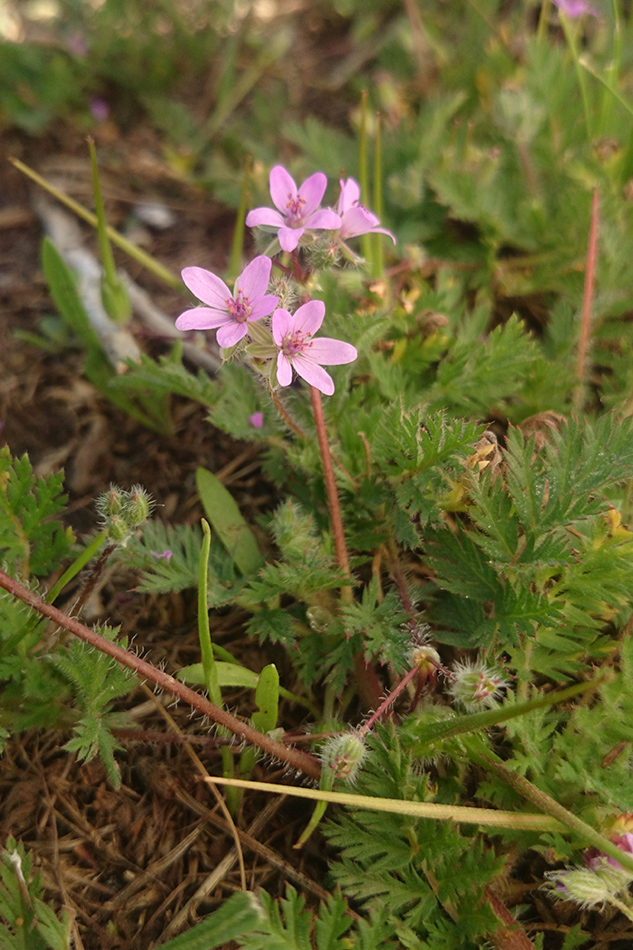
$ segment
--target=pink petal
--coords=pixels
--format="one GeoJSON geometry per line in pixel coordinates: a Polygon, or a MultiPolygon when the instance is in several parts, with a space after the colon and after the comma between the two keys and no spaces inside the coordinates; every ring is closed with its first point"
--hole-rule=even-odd
{"type": "Polygon", "coordinates": [[[291,364],[283,352],[279,351],[277,359],[277,379],[280,386],[288,386],[292,381],[292,373],[291,364]]]}
{"type": "Polygon", "coordinates": [[[200,307],[185,311],[176,320],[175,325],[177,329],[183,331],[195,329],[200,330],[217,328],[227,323],[231,322],[231,315],[226,311],[220,311],[211,309],[204,307],[200,307]]]}
{"type": "Polygon", "coordinates": [[[263,428],[264,418],[263,412],[259,411],[252,414],[248,417],[251,424],[256,428],[263,428]]]}
{"type": "Polygon", "coordinates": [[[352,207],[360,202],[360,187],[354,179],[350,178],[345,181],[340,179],[341,192],[337,208],[339,214],[342,215],[352,207]]]}
{"type": "Polygon", "coordinates": [[[305,203],[303,207],[303,216],[311,214],[319,205],[324,195],[327,184],[327,178],[324,173],[317,172],[304,181],[299,190],[300,196],[304,199],[305,203]]]}
{"type": "Polygon", "coordinates": [[[309,349],[305,356],[306,359],[325,365],[339,365],[352,362],[357,358],[358,354],[355,347],[345,342],[329,338],[317,338],[312,341],[309,349]]]}
{"type": "Polygon", "coordinates": [[[322,209],[313,213],[303,220],[307,228],[318,228],[330,230],[338,230],[341,226],[341,218],[336,212],[326,209],[322,209]]]}
{"type": "Polygon", "coordinates": [[[197,298],[215,309],[225,309],[227,298],[231,298],[232,294],[226,284],[218,277],[205,269],[193,266],[184,268],[181,273],[183,281],[187,287],[197,298]]]}
{"type": "Polygon", "coordinates": [[[269,208],[261,207],[252,210],[247,214],[245,223],[249,227],[266,226],[281,227],[285,224],[285,220],[279,212],[269,208]]]}
{"type": "Polygon", "coordinates": [[[265,295],[265,296],[256,300],[252,305],[252,310],[251,315],[247,318],[249,322],[260,319],[272,313],[279,301],[279,297],[274,295],[265,295]]]}
{"type": "Polygon", "coordinates": [[[217,341],[219,346],[224,349],[229,348],[233,346],[247,334],[247,327],[246,323],[232,322],[222,327],[217,331],[217,341]]]}
{"type": "Polygon", "coordinates": [[[235,297],[237,294],[237,290],[241,290],[245,296],[249,298],[250,302],[264,295],[267,289],[272,265],[271,259],[263,254],[255,258],[249,263],[235,283],[235,297]]]}
{"type": "Polygon", "coordinates": [[[326,395],[332,395],[335,390],[334,383],[330,375],[317,364],[312,362],[301,355],[297,354],[293,359],[293,366],[298,375],[311,385],[318,389],[326,395]]]}
{"type": "Polygon", "coordinates": [[[273,340],[277,346],[282,346],[284,339],[292,330],[293,322],[291,314],[283,308],[279,308],[273,313],[272,328],[273,340]]]}
{"type": "Polygon", "coordinates": [[[370,232],[373,227],[379,225],[379,219],[374,215],[362,207],[358,206],[348,210],[343,216],[340,237],[344,239],[361,235],[370,232]]]}
{"type": "Polygon", "coordinates": [[[294,320],[292,326],[292,330],[299,331],[313,335],[318,331],[323,321],[325,313],[325,304],[319,300],[310,300],[298,308],[294,316],[294,320]]]}
{"type": "Polygon", "coordinates": [[[291,252],[295,250],[299,242],[300,238],[304,232],[305,228],[294,228],[282,227],[278,233],[279,242],[282,249],[287,252],[291,252]]]}
{"type": "Polygon", "coordinates": [[[271,169],[269,179],[270,191],[273,202],[282,214],[286,214],[288,200],[297,197],[297,188],[294,180],[283,166],[279,165],[271,169]]]}

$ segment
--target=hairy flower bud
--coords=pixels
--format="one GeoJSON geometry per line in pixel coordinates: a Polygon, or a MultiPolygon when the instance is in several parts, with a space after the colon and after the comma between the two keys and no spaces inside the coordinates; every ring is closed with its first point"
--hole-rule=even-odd
{"type": "Polygon", "coordinates": [[[461,704],[470,712],[478,711],[484,708],[495,708],[502,696],[502,691],[509,687],[510,683],[498,669],[486,666],[481,660],[472,662],[468,661],[455,663],[453,669],[453,679],[449,687],[449,691],[455,701],[461,704]]]}
{"type": "Polygon", "coordinates": [[[324,768],[333,773],[334,778],[343,780],[352,783],[356,780],[358,772],[366,755],[366,746],[364,741],[356,732],[350,732],[330,738],[325,744],[321,753],[324,768]]]}
{"type": "Polygon", "coordinates": [[[627,889],[633,877],[630,873],[620,869],[616,869],[605,861],[592,868],[574,868],[551,872],[547,874],[547,884],[553,897],[563,900],[571,900],[586,908],[603,905],[617,898],[620,893],[627,889]]]}
{"type": "Polygon", "coordinates": [[[153,498],[141,485],[134,485],[127,495],[121,514],[131,529],[138,527],[147,520],[154,506],[153,498]]]}
{"type": "Polygon", "coordinates": [[[114,515],[106,520],[106,531],[109,538],[113,543],[125,545],[131,534],[130,528],[126,520],[119,515],[114,515]]]}
{"type": "Polygon", "coordinates": [[[122,511],[125,500],[126,493],[117,486],[111,485],[109,491],[104,493],[98,497],[95,503],[98,511],[105,518],[115,515],[119,515],[122,511]]]}

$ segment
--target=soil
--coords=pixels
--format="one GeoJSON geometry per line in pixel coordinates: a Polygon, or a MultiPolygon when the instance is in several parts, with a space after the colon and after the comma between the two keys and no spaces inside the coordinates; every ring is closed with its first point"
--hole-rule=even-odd
{"type": "MultiPolygon", "coordinates": [[[[221,772],[218,747],[207,725],[191,719],[189,710],[172,706],[140,685],[125,702],[139,728],[138,737],[120,736],[122,788],[114,790],[98,760],[83,765],[62,748],[70,734],[33,730],[13,738],[0,762],[0,840],[20,839],[33,856],[49,897],[72,914],[74,946],[88,950],[142,950],[191,926],[242,885],[233,834],[221,808],[199,779],[200,771],[221,772]]],[[[37,474],[46,475],[64,468],[68,497],[67,522],[80,537],[96,528],[95,498],[113,483],[127,488],[140,481],[159,503],[158,515],[176,523],[198,521],[203,514],[195,489],[195,470],[201,464],[222,477],[250,522],[275,504],[274,492],[259,476],[256,449],[233,441],[207,423],[205,409],[175,398],[172,409],[173,434],[168,438],[144,429],[101,396],[83,376],[83,354],[78,348],[48,352],[19,336],[37,333],[41,319],[55,314],[40,267],[41,224],[31,208],[31,185],[5,158],[12,155],[37,168],[39,155],[47,155],[48,166],[72,167],[73,197],[86,201],[90,176],[85,145],[79,138],[35,144],[17,135],[6,142],[0,171],[0,437],[17,457],[27,452],[37,474]]],[[[220,270],[225,266],[233,217],[195,189],[179,183],[161,162],[159,143],[146,131],[135,136],[102,142],[106,204],[114,226],[124,221],[134,200],[167,194],[175,223],[165,231],[146,231],[147,249],[176,272],[192,260],[220,270]],[[141,165],[152,170],[141,191],[135,184],[141,165]],[[124,181],[108,173],[108,166],[129,169],[124,181]]],[[[134,592],[135,575],[114,565],[97,600],[91,600],[89,620],[117,624],[149,661],[174,669],[198,660],[195,592],[154,597],[134,592]]],[[[321,898],[324,867],[315,845],[292,851],[310,810],[303,805],[251,796],[245,799],[237,823],[254,834],[259,852],[244,848],[246,884],[281,893],[287,881],[321,898]]],[[[241,652],[255,670],[270,661],[242,637],[243,615],[218,616],[213,636],[241,652]]],[[[183,300],[121,256],[119,260],[165,312],[177,316],[183,300]]],[[[155,356],[168,350],[164,341],[149,339],[133,324],[144,350],[155,356]]],[[[230,706],[248,717],[245,697],[235,694],[230,706]]],[[[95,244],[86,227],[86,244],[95,244]]]]}

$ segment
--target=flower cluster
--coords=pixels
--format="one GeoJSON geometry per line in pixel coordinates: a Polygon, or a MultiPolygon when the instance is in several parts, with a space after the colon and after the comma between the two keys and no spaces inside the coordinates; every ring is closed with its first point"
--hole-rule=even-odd
{"type": "Polygon", "coordinates": [[[151,495],[140,485],[135,485],[129,490],[124,490],[112,484],[109,490],[98,497],[95,503],[98,512],[101,517],[101,522],[111,542],[123,546],[127,543],[135,529],[141,526],[149,517],[154,507],[154,501],[151,495]]]}
{"type": "MultiPolygon", "coordinates": [[[[200,267],[185,267],[182,272],[183,281],[192,294],[205,305],[186,310],[176,319],[176,328],[182,331],[216,329],[218,345],[226,350],[246,339],[248,353],[262,372],[267,371],[272,386],[289,386],[294,372],[309,384],[328,396],[334,392],[334,382],[323,366],[346,364],[356,360],[357,351],[351,344],[327,337],[314,338],[325,318],[325,305],[319,300],[306,300],[293,314],[279,304],[279,296],[268,293],[272,264],[270,257],[261,254],[253,260],[236,280],[233,291],[216,275],[200,267]]],[[[395,240],[394,236],[380,225],[378,218],[360,204],[360,188],[353,179],[342,180],[337,210],[319,208],[328,182],[322,172],[313,173],[299,188],[285,168],[276,165],[270,172],[270,192],[275,208],[256,208],[247,214],[246,225],[275,231],[281,250],[295,253],[304,234],[319,230],[331,232],[334,245],[342,246],[349,239],[368,233],[383,233],[395,240]]]]}

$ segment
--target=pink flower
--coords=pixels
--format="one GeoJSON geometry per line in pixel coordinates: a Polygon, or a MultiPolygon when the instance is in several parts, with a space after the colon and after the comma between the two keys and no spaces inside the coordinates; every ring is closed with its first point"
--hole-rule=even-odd
{"type": "Polygon", "coordinates": [[[598,11],[586,0],[552,0],[559,10],[572,19],[576,19],[586,14],[598,17],[598,11]]]}
{"type": "Polygon", "coordinates": [[[340,179],[341,192],[338,203],[337,209],[342,222],[339,234],[340,239],[344,241],[357,236],[368,233],[382,233],[388,235],[395,245],[396,239],[391,232],[378,226],[380,223],[377,217],[360,204],[360,187],[354,179],[350,178],[345,181],[340,179]]]}
{"type": "Polygon", "coordinates": [[[327,178],[323,173],[317,172],[304,181],[298,190],[294,180],[283,166],[277,165],[270,172],[270,190],[273,203],[278,210],[262,207],[250,211],[245,219],[248,227],[265,226],[279,228],[278,237],[281,248],[285,251],[290,252],[295,250],[301,237],[306,229],[322,229],[335,230],[341,226],[341,218],[333,211],[319,208],[327,183],[327,178]]]}
{"type": "Polygon", "coordinates": [[[270,314],[279,301],[278,296],[266,294],[272,265],[271,259],[263,255],[255,258],[244,270],[235,283],[233,294],[222,280],[210,272],[199,267],[188,267],[182,270],[183,281],[191,292],[209,306],[190,309],[181,314],[176,321],[176,328],[181,330],[218,328],[217,341],[220,347],[228,348],[234,345],[248,333],[247,324],[270,314]]]}
{"type": "Polygon", "coordinates": [[[298,308],[294,316],[281,307],[273,313],[272,329],[273,339],[279,350],[277,358],[277,378],[280,386],[288,386],[292,380],[292,368],[307,382],[327,395],[331,395],[335,388],[332,378],[320,365],[337,365],[351,362],[357,358],[357,350],[350,344],[330,338],[313,339],[314,335],[320,328],[325,314],[325,306],[322,301],[309,301],[298,308]]]}
{"type": "Polygon", "coordinates": [[[249,422],[256,428],[263,428],[264,418],[263,412],[259,411],[254,413],[249,416],[249,422]]]}
{"type": "Polygon", "coordinates": [[[173,557],[173,553],[170,549],[166,549],[162,552],[158,552],[152,551],[148,552],[157,559],[165,559],[168,565],[173,557]]]}

